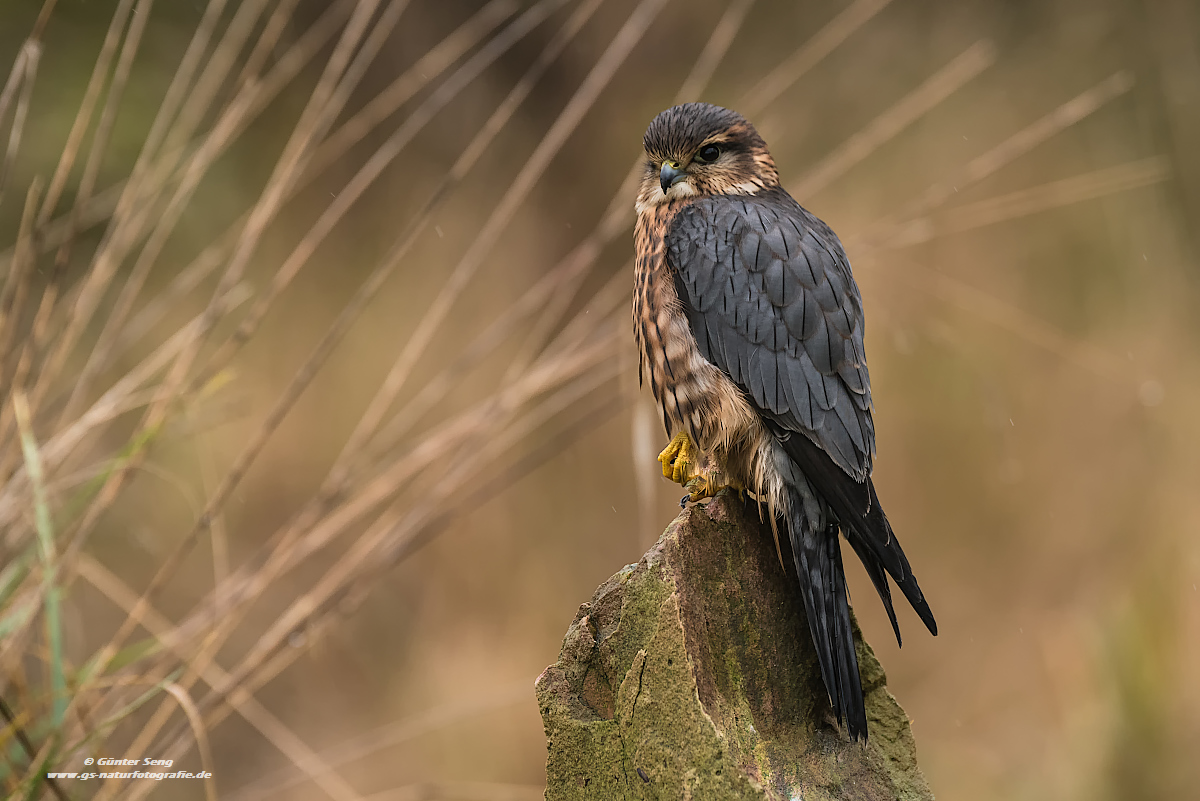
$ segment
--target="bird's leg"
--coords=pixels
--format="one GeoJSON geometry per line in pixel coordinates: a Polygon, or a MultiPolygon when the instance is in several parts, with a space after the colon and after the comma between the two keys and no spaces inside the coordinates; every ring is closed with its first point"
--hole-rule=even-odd
{"type": "Polygon", "coordinates": [[[696,450],[688,434],[681,430],[660,453],[657,457],[662,466],[663,476],[683,486],[696,475],[692,470],[696,455],[696,450]]]}

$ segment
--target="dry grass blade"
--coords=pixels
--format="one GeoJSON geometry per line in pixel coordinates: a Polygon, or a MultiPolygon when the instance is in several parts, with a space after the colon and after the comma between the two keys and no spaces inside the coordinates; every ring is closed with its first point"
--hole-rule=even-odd
{"type": "MultiPolygon", "coordinates": [[[[352,790],[332,772],[337,763],[311,750],[251,695],[231,697],[233,708],[283,754],[288,757],[299,771],[316,782],[321,775],[332,774],[333,778],[319,780],[329,782],[327,790],[332,797],[342,797],[352,790]]],[[[139,597],[106,568],[86,555],[81,555],[78,565],[79,575],[127,614],[133,613],[139,597]]],[[[148,607],[138,622],[170,649],[179,648],[180,644],[173,635],[176,629],[169,621],[152,607],[148,607]]],[[[228,674],[216,665],[210,664],[199,670],[205,682],[213,686],[228,679],[228,674]]],[[[187,658],[182,650],[178,653],[181,659],[187,658]]],[[[183,681],[175,683],[184,689],[183,681]]]]}
{"type": "MultiPolygon", "coordinates": [[[[209,528],[210,549],[213,568],[213,587],[219,587],[229,577],[230,571],[229,537],[225,518],[223,514],[215,514],[212,519],[209,528]]],[[[198,456],[201,479],[204,497],[209,497],[216,482],[215,454],[209,441],[198,442],[198,456]]],[[[218,595],[215,599],[219,613],[222,606],[221,599],[218,595]]],[[[194,510],[194,514],[199,515],[200,509],[198,504],[194,510]]]]}
{"type": "Polygon", "coordinates": [[[291,21],[299,0],[281,0],[268,20],[239,73],[233,82],[234,86],[239,87],[259,78],[262,70],[291,21]]]}
{"type": "MultiPolygon", "coordinates": [[[[125,88],[146,27],[150,19],[153,0],[139,0],[123,43],[106,99],[96,128],[72,209],[68,218],[66,235],[56,254],[54,275],[61,275],[69,260],[71,247],[78,230],[80,212],[92,197],[118,113],[125,88]]],[[[68,151],[60,162],[63,178],[73,158],[68,151]]],[[[56,198],[47,198],[47,205],[43,208],[42,217],[48,217],[51,211],[48,203],[52,200],[57,204],[56,198]]],[[[86,117],[91,117],[86,104],[80,113],[89,112],[82,119],[86,126],[86,117]]],[[[114,24],[123,10],[119,7],[114,16],[114,24]]],[[[96,67],[106,56],[103,50],[96,67]]]]}
{"type": "MultiPolygon", "coordinates": [[[[217,797],[216,789],[212,771],[214,764],[206,730],[201,716],[194,702],[185,690],[175,683],[167,683],[164,688],[166,692],[175,698],[180,707],[185,713],[198,747],[203,768],[207,774],[204,779],[205,796],[207,801],[216,801],[217,797]]],[[[142,783],[150,786],[148,781],[142,783]]]]}
{"type": "Polygon", "coordinates": [[[742,26],[747,15],[756,0],[733,0],[715,26],[705,46],[690,71],[676,98],[676,104],[698,99],[708,84],[742,26]]]}
{"type": "Polygon", "coordinates": [[[868,231],[853,238],[848,245],[853,249],[859,245],[870,248],[897,237],[905,222],[938,208],[960,191],[981,181],[1058,133],[1077,123],[1112,100],[1128,91],[1133,86],[1133,77],[1122,70],[1052,111],[971,161],[946,181],[933,185],[895,212],[872,224],[868,231]]]}
{"type": "MultiPolygon", "coordinates": [[[[12,264],[0,293],[0,354],[7,355],[11,352],[11,344],[20,324],[20,318],[25,306],[24,301],[28,291],[35,262],[33,238],[34,234],[33,225],[41,190],[41,181],[35,179],[29,188],[19,229],[17,245],[12,264]]],[[[9,370],[12,366],[0,355],[0,388],[10,389],[12,385],[8,378],[9,370]]],[[[0,415],[0,432],[7,431],[7,422],[0,415]]],[[[0,437],[0,443],[6,441],[6,437],[0,437]]]]}
{"type": "MultiPolygon", "coordinates": [[[[615,357],[616,338],[611,327],[609,336],[597,339],[612,351],[606,355],[607,360],[573,383],[562,388],[493,435],[482,447],[473,442],[464,443],[451,461],[452,467],[421,501],[408,510],[404,518],[388,525],[386,534],[381,537],[376,559],[364,563],[360,581],[368,586],[379,580],[385,572],[426,544],[441,527],[440,521],[456,513],[455,502],[476,487],[488,487],[493,482],[477,480],[496,470],[495,465],[520,443],[547,426],[546,421],[574,407],[579,419],[594,424],[601,418],[596,416],[597,406],[619,405],[619,395],[612,386],[610,392],[601,392],[602,388],[614,382],[621,366],[615,357]],[[592,405],[581,409],[577,406],[588,398],[592,405]]],[[[497,489],[505,484],[498,481],[493,485],[497,489]]]]}
{"type": "Polygon", "coordinates": [[[1120,384],[1128,384],[1132,379],[1127,362],[1090,343],[1082,342],[1026,312],[958,279],[928,269],[906,259],[902,269],[888,270],[890,275],[920,291],[929,293],[966,311],[974,318],[985,320],[1023,340],[1091,373],[1120,384]]]}
{"type": "MultiPolygon", "coordinates": [[[[18,91],[23,84],[26,72],[26,65],[28,58],[28,50],[23,46],[19,51],[3,87],[0,91],[0,124],[4,123],[18,91]]],[[[2,198],[2,192],[0,192],[0,198],[2,198]]],[[[0,184],[0,189],[4,188],[0,184]]]]}
{"type": "MultiPolygon", "coordinates": [[[[472,719],[483,713],[503,709],[528,701],[533,678],[465,700],[458,700],[365,732],[321,753],[321,757],[333,767],[350,763],[432,732],[472,719]]],[[[304,782],[306,778],[292,769],[281,769],[262,777],[227,794],[224,801],[250,801],[267,798],[290,789],[304,782]]]]}
{"type": "Polygon", "coordinates": [[[763,112],[773,102],[813,67],[843,43],[851,35],[889,4],[892,0],[857,0],[827,24],[803,46],[763,78],[747,95],[742,103],[746,116],[753,117],[763,112]]]}
{"type": "MultiPolygon", "coordinates": [[[[163,175],[159,175],[159,181],[147,180],[147,174],[152,172],[161,147],[187,97],[210,41],[226,5],[226,0],[209,0],[207,5],[154,118],[117,205],[115,217],[122,221],[129,219],[136,203],[151,193],[150,186],[161,185],[163,175]]],[[[157,168],[161,174],[169,169],[169,163],[160,163],[157,168]]]]}
{"type": "Polygon", "coordinates": [[[22,55],[17,59],[21,70],[14,69],[13,74],[0,97],[0,122],[3,122],[6,101],[10,85],[15,89],[18,82],[21,88],[14,113],[4,160],[0,164],[0,202],[3,201],[7,179],[19,150],[33,88],[41,55],[41,43],[33,38],[27,40],[22,49],[22,55]]]}
{"type": "MultiPolygon", "coordinates": [[[[110,218],[115,211],[124,183],[117,183],[96,193],[81,211],[78,220],[77,231],[82,232],[110,218]]],[[[52,251],[59,247],[66,239],[68,231],[69,213],[39,226],[39,252],[43,253],[52,251]]],[[[12,255],[12,247],[0,252],[0,270],[5,268],[12,255]]]]}
{"type": "Polygon", "coordinates": [[[492,0],[457,29],[424,55],[324,141],[309,166],[308,172],[311,176],[320,173],[370,132],[380,125],[401,106],[415,95],[433,78],[447,69],[485,36],[517,10],[516,0],[492,0]]]}
{"type": "Polygon", "coordinates": [[[953,208],[935,216],[915,219],[908,222],[883,246],[893,248],[916,245],[936,237],[959,233],[1087,200],[1147,186],[1167,180],[1171,175],[1171,166],[1167,157],[1157,156],[1102,169],[953,208]]]}
{"type": "Polygon", "coordinates": [[[57,5],[57,0],[44,0],[42,7],[36,20],[31,34],[31,38],[40,40],[48,23],[57,5]]]}
{"type": "Polygon", "coordinates": [[[167,157],[159,159],[159,167],[164,173],[173,167],[176,154],[182,152],[199,127],[205,115],[216,105],[215,101],[251,34],[271,0],[241,0],[212,54],[204,62],[204,66],[195,82],[189,89],[179,112],[162,144],[162,153],[167,157]]]}
{"type": "MultiPolygon", "coordinates": [[[[104,86],[113,57],[121,40],[121,33],[132,8],[134,0],[120,0],[114,12],[79,108],[48,189],[38,220],[39,228],[43,228],[50,220],[55,211],[91,121],[92,116],[104,86]]],[[[73,210],[68,226],[73,227],[78,224],[78,210],[73,210]]]]}
{"type": "Polygon", "coordinates": [[[850,138],[796,181],[789,183],[791,193],[802,202],[816,194],[868,156],[882,144],[896,136],[899,132],[940,103],[975,77],[994,62],[996,56],[995,49],[989,41],[979,41],[920,86],[871,122],[861,131],[850,138]]]}

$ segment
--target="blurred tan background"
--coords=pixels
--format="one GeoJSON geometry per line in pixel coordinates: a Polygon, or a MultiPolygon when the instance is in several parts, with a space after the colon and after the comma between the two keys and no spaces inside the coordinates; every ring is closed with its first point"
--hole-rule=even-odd
{"type": "MultiPolygon", "coordinates": [[[[754,117],[790,189],[844,239],[864,297],[878,436],[877,487],[937,615],[941,634],[930,639],[908,609],[900,613],[907,644],[900,650],[856,560],[846,562],[858,616],[914,726],[920,760],[935,794],[944,799],[1178,799],[1200,783],[1200,525],[1197,397],[1200,374],[1200,8],[1186,0],[893,0],[754,117]],[[971,179],[973,160],[1098,85],[1096,108],[984,179],[971,179]],[[965,53],[969,62],[930,108],[873,143],[882,116],[965,53]],[[931,187],[946,184],[953,197],[901,231],[879,227],[931,187]]],[[[567,623],[600,582],[640,555],[676,512],[680,489],[664,480],[638,481],[663,441],[644,392],[477,508],[467,508],[374,586],[364,604],[256,697],[317,753],[332,753],[364,736],[372,745],[338,771],[365,798],[538,798],[546,755],[532,682],[554,660],[567,623]]],[[[576,4],[569,2],[490,67],[424,129],[323,244],[232,365],[232,380],[193,429],[165,439],[89,542],[88,552],[133,588],[143,588],[172,542],[191,526],[212,475],[228,466],[357,285],[576,4]]],[[[604,0],[458,188],[270,442],[226,508],[230,564],[239,565],[312,494],[424,310],[535,146],[636,6],[631,0],[604,0]]],[[[406,398],[592,231],[637,155],[646,122],[672,102],[726,3],[668,1],[541,178],[419,364],[406,398]]],[[[113,8],[109,0],[61,0],[49,24],[25,139],[0,208],[4,248],[12,244],[26,187],[53,172],[113,8]]],[[[305,98],[303,86],[288,89],[215,166],[149,281],[150,294],[254,201],[305,98]]],[[[733,107],[804,43],[851,3],[757,0],[701,98],[733,107]]],[[[191,1],[156,4],[99,180],[102,187],[126,174],[205,4],[191,1]]],[[[248,784],[296,776],[287,759],[235,716],[210,733],[221,797],[328,798],[309,782],[237,796],[248,784]]],[[[477,11],[482,3],[414,0],[348,106],[353,111],[477,11]]],[[[246,277],[258,286],[374,148],[405,118],[402,110],[291,202],[269,232],[246,277]]],[[[68,648],[82,661],[121,615],[81,582],[67,605],[68,648]]],[[[213,588],[212,550],[199,546],[158,606],[167,615],[182,614],[213,588]]],[[[0,67],[8,69],[42,4],[7,0],[0,14],[0,67]]],[[[605,247],[572,308],[576,312],[632,255],[631,233],[605,247]]],[[[299,569],[275,587],[250,616],[265,625],[318,575],[299,569]]],[[[454,413],[497,376],[482,368],[431,419],[454,413]]],[[[163,783],[154,798],[202,798],[199,786],[163,783]]],[[[326,8],[305,0],[284,42],[326,8]]],[[[217,660],[229,668],[250,643],[234,636],[217,660]]],[[[180,320],[199,311],[207,293],[176,308],[180,320]]]]}

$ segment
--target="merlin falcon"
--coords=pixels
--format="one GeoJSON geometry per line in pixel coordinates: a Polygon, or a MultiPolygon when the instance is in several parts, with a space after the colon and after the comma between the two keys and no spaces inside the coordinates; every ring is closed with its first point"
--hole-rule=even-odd
{"type": "Polygon", "coordinates": [[[660,405],[670,442],[659,457],[665,475],[690,490],[683,502],[703,500],[726,488],[752,492],[767,508],[776,532],[786,530],[823,681],[839,723],[844,722],[852,739],[866,739],[867,724],[838,535],[843,534],[863,564],[886,609],[899,643],[900,635],[887,576],[894,581],[933,635],[936,622],[879,502],[871,478],[875,444],[871,394],[863,341],[864,319],[860,294],[838,236],[782,189],[773,160],[755,127],[734,111],[703,103],[688,103],[661,112],[643,135],[647,164],[637,199],[634,323],[640,350],[640,373],[660,405]]]}

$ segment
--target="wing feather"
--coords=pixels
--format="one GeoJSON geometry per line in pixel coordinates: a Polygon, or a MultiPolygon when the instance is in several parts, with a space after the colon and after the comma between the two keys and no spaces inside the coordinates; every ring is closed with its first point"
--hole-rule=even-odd
{"type": "Polygon", "coordinates": [[[753,196],[714,196],[691,203],[677,214],[667,234],[668,259],[676,274],[677,288],[702,354],[744,388],[757,406],[771,411],[783,428],[808,435],[846,472],[861,482],[870,472],[875,448],[868,373],[865,366],[861,302],[842,248],[833,233],[780,189],[753,196]]]}

